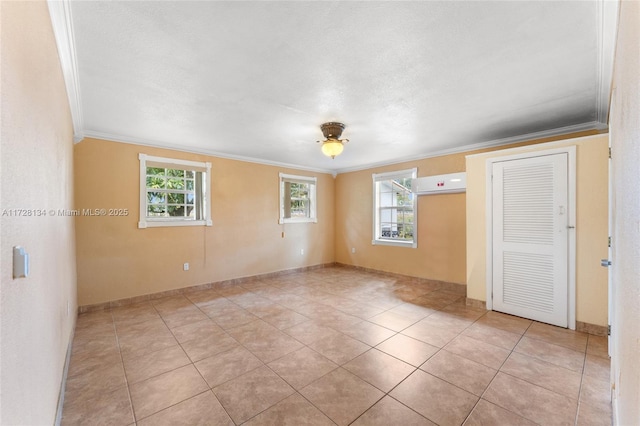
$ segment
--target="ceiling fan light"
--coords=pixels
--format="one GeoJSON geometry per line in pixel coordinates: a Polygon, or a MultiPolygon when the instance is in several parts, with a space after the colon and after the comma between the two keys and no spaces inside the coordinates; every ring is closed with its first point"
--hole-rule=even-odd
{"type": "Polygon", "coordinates": [[[333,139],[329,139],[324,141],[321,148],[323,153],[327,156],[331,157],[332,159],[336,156],[342,153],[344,146],[341,140],[333,139]]]}

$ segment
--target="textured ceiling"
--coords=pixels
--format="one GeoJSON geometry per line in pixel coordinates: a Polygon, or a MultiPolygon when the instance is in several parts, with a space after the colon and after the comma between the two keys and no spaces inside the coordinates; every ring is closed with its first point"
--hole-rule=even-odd
{"type": "Polygon", "coordinates": [[[593,1],[443,2],[220,2],[165,1],[161,2],[71,1],[83,133],[87,135],[201,152],[290,164],[312,169],[341,171],[459,149],[466,146],[566,127],[585,128],[597,126],[599,70],[598,2],[593,1]],[[351,140],[342,155],[333,160],[322,155],[317,141],[323,137],[318,125],[327,121],[342,121],[347,127],[342,136],[351,140]]]}

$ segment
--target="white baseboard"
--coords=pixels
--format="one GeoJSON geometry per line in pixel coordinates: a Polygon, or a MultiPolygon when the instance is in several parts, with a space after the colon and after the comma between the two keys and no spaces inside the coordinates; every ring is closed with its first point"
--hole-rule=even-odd
{"type": "Polygon", "coordinates": [[[68,344],[62,378],[60,386],[59,396],[55,421],[55,426],[60,426],[62,418],[64,402],[66,384],[70,362],[72,348],[74,335],[75,327],[74,327],[71,332],[69,339],[68,344]]]}

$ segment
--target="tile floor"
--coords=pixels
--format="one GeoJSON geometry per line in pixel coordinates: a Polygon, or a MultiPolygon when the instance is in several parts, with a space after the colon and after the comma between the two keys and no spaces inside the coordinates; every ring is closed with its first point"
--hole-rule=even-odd
{"type": "Polygon", "coordinates": [[[463,295],[442,288],[438,282],[425,282],[336,267],[260,280],[231,287],[195,291],[138,304],[79,315],[67,382],[63,419],[64,425],[349,425],[516,425],[551,424],[610,425],[609,370],[606,338],[579,333],[515,317],[465,306],[463,295]]]}

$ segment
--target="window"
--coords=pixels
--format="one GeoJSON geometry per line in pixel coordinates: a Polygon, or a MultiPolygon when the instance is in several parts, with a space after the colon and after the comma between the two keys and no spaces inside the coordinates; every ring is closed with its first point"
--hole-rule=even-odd
{"type": "Polygon", "coordinates": [[[417,177],[417,169],[413,169],[379,174],[373,174],[374,214],[373,244],[412,247],[417,247],[417,232],[416,197],[411,190],[412,179],[417,177]]]}
{"type": "Polygon", "coordinates": [[[279,223],[317,222],[316,211],[316,188],[317,178],[311,177],[291,175],[280,173],[280,216],[279,223]]]}
{"type": "Polygon", "coordinates": [[[210,215],[210,205],[208,193],[208,176],[210,175],[211,163],[198,162],[149,156],[144,154],[139,154],[140,166],[140,213],[139,228],[170,226],[211,225],[210,215]]]}

